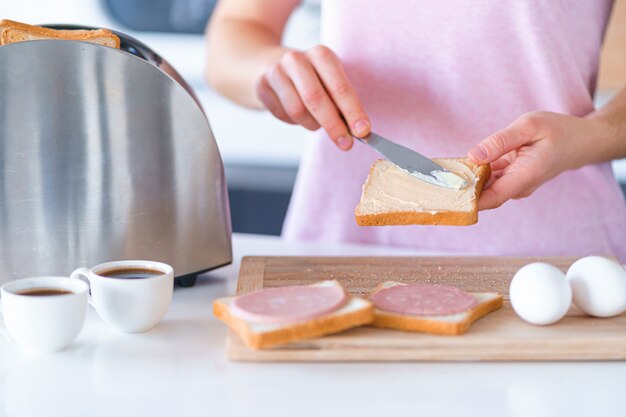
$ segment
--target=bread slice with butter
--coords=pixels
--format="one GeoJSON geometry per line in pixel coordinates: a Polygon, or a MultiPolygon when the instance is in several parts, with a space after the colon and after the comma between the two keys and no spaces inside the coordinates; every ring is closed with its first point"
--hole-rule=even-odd
{"type": "Polygon", "coordinates": [[[88,30],[76,29],[78,30],[58,30],[37,26],[30,25],[5,19],[0,21],[0,46],[18,42],[40,40],[71,40],[88,42],[119,49],[120,47],[120,38],[112,32],[106,29],[88,30]]]}
{"type": "Polygon", "coordinates": [[[384,159],[376,161],[372,166],[368,177],[363,187],[361,199],[355,211],[356,222],[361,226],[412,225],[452,225],[459,226],[476,224],[478,220],[478,199],[491,173],[490,165],[478,165],[465,158],[443,158],[433,160],[448,170],[457,174],[466,180],[467,186],[462,189],[446,188],[423,181],[389,161],[384,159]]]}

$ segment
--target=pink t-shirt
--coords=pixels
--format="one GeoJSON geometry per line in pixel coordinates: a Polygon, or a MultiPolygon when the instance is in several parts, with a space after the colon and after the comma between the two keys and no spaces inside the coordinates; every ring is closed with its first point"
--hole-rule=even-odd
{"type": "MultiPolygon", "coordinates": [[[[582,116],[594,110],[593,97],[597,76],[599,52],[612,4],[610,0],[547,0],[541,1],[497,0],[396,1],[382,0],[327,0],[322,3],[322,42],[337,53],[362,100],[376,132],[432,157],[463,157],[471,147],[490,134],[503,128],[520,115],[530,111],[543,110],[582,116]]],[[[320,130],[303,159],[284,229],[284,236],[288,239],[374,243],[439,251],[494,255],[614,255],[626,262],[626,204],[608,163],[587,166],[579,170],[566,172],[543,185],[529,198],[510,201],[500,208],[479,213],[479,224],[467,227],[424,226],[360,227],[355,223],[354,212],[371,164],[380,157],[367,147],[357,142],[350,152],[340,152],[320,130]]]]}

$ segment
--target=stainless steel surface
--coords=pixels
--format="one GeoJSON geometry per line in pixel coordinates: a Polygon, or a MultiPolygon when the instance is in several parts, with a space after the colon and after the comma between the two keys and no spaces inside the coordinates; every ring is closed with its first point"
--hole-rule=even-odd
{"type": "MultiPolygon", "coordinates": [[[[192,89],[175,69],[164,59],[141,41],[127,34],[111,29],[107,29],[116,34],[120,39],[120,50],[124,51],[143,59],[149,62],[167,74],[181,85],[194,99],[198,104],[199,108],[202,109],[200,102],[192,89]]],[[[44,24],[42,26],[54,29],[69,30],[75,30],[77,29],[88,30],[99,29],[95,27],[80,25],[58,24],[44,24]]]]}
{"type": "Polygon", "coordinates": [[[66,275],[78,266],[90,266],[107,260],[136,258],[157,260],[173,265],[177,276],[198,272],[231,262],[231,234],[228,201],[221,158],[205,115],[186,87],[148,61],[119,50],[87,43],[67,41],[35,41],[0,46],[0,282],[31,275],[66,275]]]}
{"type": "Polygon", "coordinates": [[[407,147],[400,145],[381,136],[376,133],[372,132],[367,137],[361,138],[354,136],[355,139],[370,146],[383,156],[401,168],[408,171],[412,174],[422,174],[417,177],[440,186],[448,186],[443,182],[432,174],[434,172],[447,172],[446,169],[425,156],[407,147]]]}

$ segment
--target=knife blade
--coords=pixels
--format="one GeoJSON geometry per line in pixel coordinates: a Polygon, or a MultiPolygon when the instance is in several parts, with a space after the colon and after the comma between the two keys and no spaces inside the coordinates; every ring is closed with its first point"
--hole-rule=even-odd
{"type": "Polygon", "coordinates": [[[459,176],[447,170],[443,167],[425,156],[411,149],[389,140],[372,131],[368,136],[361,138],[352,136],[357,140],[370,146],[387,159],[401,168],[407,171],[414,176],[424,181],[447,188],[460,189],[465,188],[467,184],[465,180],[459,176]]]}

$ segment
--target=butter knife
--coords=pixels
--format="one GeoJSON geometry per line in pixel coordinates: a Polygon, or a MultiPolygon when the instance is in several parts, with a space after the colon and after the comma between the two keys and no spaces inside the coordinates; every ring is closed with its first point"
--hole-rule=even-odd
{"type": "Polygon", "coordinates": [[[465,180],[459,176],[447,170],[422,154],[385,138],[373,132],[363,138],[352,136],[357,140],[370,146],[387,159],[401,168],[407,171],[412,175],[424,181],[447,188],[460,189],[465,188],[467,185],[465,180]]]}

